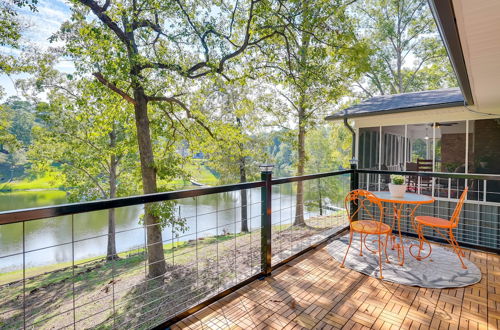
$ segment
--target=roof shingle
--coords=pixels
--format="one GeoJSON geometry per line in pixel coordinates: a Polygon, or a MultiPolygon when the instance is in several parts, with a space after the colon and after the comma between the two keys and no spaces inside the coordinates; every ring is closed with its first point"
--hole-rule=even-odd
{"type": "Polygon", "coordinates": [[[373,97],[353,106],[331,115],[325,118],[327,120],[333,120],[346,118],[361,117],[401,112],[416,111],[422,110],[435,109],[459,106],[464,104],[464,98],[459,88],[449,88],[445,89],[417,92],[389,95],[385,95],[373,97]]]}

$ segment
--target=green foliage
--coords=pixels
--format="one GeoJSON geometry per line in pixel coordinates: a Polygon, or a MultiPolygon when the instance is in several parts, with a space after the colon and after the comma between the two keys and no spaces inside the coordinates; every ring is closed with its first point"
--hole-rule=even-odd
{"type": "Polygon", "coordinates": [[[455,78],[444,47],[426,0],[405,1],[393,0],[367,0],[358,3],[353,13],[359,22],[358,27],[359,38],[363,38],[370,46],[370,64],[368,73],[356,84],[362,91],[363,97],[369,97],[379,94],[395,94],[415,91],[430,90],[446,87],[457,86],[455,78]]]}
{"type": "Polygon", "coordinates": [[[405,181],[405,180],[404,176],[400,175],[392,175],[390,176],[391,182],[392,184],[397,185],[403,185],[405,181]]]}
{"type": "Polygon", "coordinates": [[[224,183],[244,182],[250,179],[257,179],[259,172],[259,165],[264,161],[266,154],[263,150],[265,142],[259,134],[262,129],[262,115],[256,107],[252,99],[253,88],[253,82],[241,80],[232,82],[225,82],[218,79],[199,91],[200,99],[203,94],[203,103],[199,107],[206,116],[206,120],[210,126],[210,131],[199,132],[197,136],[189,140],[191,148],[203,152],[207,158],[206,164],[217,172],[219,176],[219,182],[224,183]]]}
{"type": "MultiPolygon", "coordinates": [[[[11,49],[17,49],[24,50],[27,48],[22,43],[22,32],[26,27],[26,23],[21,20],[18,15],[17,8],[26,7],[33,11],[36,11],[37,0],[15,0],[11,1],[0,1],[0,74],[10,74],[21,71],[25,71],[29,66],[24,63],[23,59],[11,54],[8,50],[11,49]]],[[[2,89],[0,85],[0,97],[2,93],[2,89]]]]}
{"type": "Polygon", "coordinates": [[[422,139],[417,139],[413,142],[412,147],[412,153],[411,158],[412,162],[417,162],[417,159],[426,159],[427,149],[427,143],[422,139]]]}
{"type": "MultiPolygon", "coordinates": [[[[293,19],[292,27],[286,31],[286,40],[278,39],[266,49],[266,57],[262,59],[267,69],[267,74],[264,79],[276,86],[272,93],[264,103],[264,107],[274,116],[276,125],[290,127],[289,122],[292,117],[296,128],[302,126],[307,130],[312,127],[328,113],[333,112],[340,102],[341,98],[350,94],[350,84],[366,70],[368,50],[365,41],[356,39],[353,21],[347,13],[348,7],[344,1],[317,1],[313,2],[295,1],[290,1],[288,8],[289,14],[293,19]]],[[[256,66],[262,65],[259,61],[256,66]]]]}
{"type": "Polygon", "coordinates": [[[32,138],[31,131],[35,123],[35,110],[33,104],[27,101],[24,101],[17,97],[11,97],[2,105],[5,116],[10,117],[11,124],[9,128],[9,133],[12,134],[22,147],[27,148],[31,143],[32,138]]]}
{"type": "MultiPolygon", "coordinates": [[[[174,234],[175,232],[176,237],[179,237],[179,233],[183,233],[187,231],[189,227],[186,219],[176,216],[176,205],[175,201],[164,201],[150,204],[146,206],[148,213],[156,217],[159,221],[159,225],[163,228],[167,226],[171,226],[174,234]]],[[[144,214],[140,217],[140,222],[143,223],[144,219],[144,214]]]]}
{"type": "MultiPolygon", "coordinates": [[[[50,103],[40,103],[36,110],[41,120],[41,124],[33,128],[34,143],[29,152],[29,157],[33,163],[33,171],[42,172],[52,168],[56,164],[66,187],[72,187],[68,191],[70,201],[93,200],[127,195],[138,191],[137,164],[136,148],[133,141],[134,135],[133,122],[118,98],[100,87],[94,81],[80,80],[78,81],[65,81],[65,89],[48,89],[50,103]]],[[[38,83],[45,77],[38,76],[38,83]]]]}
{"type": "Polygon", "coordinates": [[[295,171],[292,165],[296,164],[296,158],[295,143],[296,139],[295,132],[291,130],[281,130],[279,131],[271,132],[267,134],[263,134],[262,139],[268,141],[267,146],[265,151],[270,155],[266,163],[271,163],[275,165],[273,172],[275,176],[280,177],[292,176],[295,171]]]}

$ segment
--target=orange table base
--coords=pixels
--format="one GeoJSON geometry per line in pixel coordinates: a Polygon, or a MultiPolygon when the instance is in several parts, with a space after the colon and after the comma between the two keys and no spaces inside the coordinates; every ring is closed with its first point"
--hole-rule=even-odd
{"type": "Polygon", "coordinates": [[[401,216],[405,205],[411,205],[415,206],[411,209],[409,217],[411,225],[415,232],[417,232],[414,222],[415,212],[420,205],[433,203],[435,199],[430,196],[413,193],[405,193],[404,197],[400,198],[391,196],[390,192],[383,191],[372,192],[380,201],[384,202],[391,203],[393,208],[393,218],[391,227],[394,231],[396,223],[399,238],[399,242],[396,242],[396,237],[391,231],[390,235],[391,249],[398,249],[398,261],[400,265],[404,265],[405,253],[405,249],[401,231],[401,216]]]}

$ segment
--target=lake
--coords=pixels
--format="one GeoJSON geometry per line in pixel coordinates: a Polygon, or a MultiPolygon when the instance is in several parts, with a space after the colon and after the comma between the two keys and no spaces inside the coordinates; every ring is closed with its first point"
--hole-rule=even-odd
{"type": "MultiPolygon", "coordinates": [[[[241,224],[240,192],[229,192],[179,200],[176,209],[177,216],[185,218],[188,228],[185,233],[176,233],[170,226],[163,229],[163,239],[165,244],[175,241],[185,241],[210,236],[239,232],[241,224]]],[[[25,263],[27,268],[71,261],[73,252],[72,241],[72,216],[59,217],[25,222],[24,228],[25,236],[25,263]]],[[[74,231],[74,252],[75,260],[79,260],[106,255],[107,240],[107,210],[73,215],[74,231]]],[[[140,223],[140,218],[143,212],[143,206],[116,208],[116,241],[118,253],[143,247],[145,243],[144,229],[140,223]]],[[[18,223],[0,226],[0,272],[6,272],[23,268],[23,224],[18,223]]],[[[60,204],[68,202],[64,191],[26,191],[0,194],[0,211],[60,204]]],[[[273,224],[290,224],[295,212],[294,197],[291,188],[283,186],[283,192],[273,191],[273,224]]],[[[250,230],[259,228],[261,208],[260,201],[260,188],[248,190],[248,213],[250,230]]],[[[313,216],[318,213],[309,210],[305,216],[313,216]]]]}

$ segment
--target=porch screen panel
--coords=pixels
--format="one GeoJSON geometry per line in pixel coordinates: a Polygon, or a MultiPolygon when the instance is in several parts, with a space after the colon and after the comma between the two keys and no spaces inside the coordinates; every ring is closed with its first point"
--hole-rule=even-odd
{"type": "MultiPolygon", "coordinates": [[[[467,121],[450,121],[446,122],[436,122],[434,134],[435,144],[435,172],[458,173],[466,173],[468,169],[468,165],[466,162],[467,129],[467,121]]],[[[469,186],[470,191],[469,195],[472,196],[474,190],[477,190],[473,182],[467,182],[463,179],[436,179],[435,184],[435,196],[458,199],[466,184],[469,186]]]]}
{"type": "MultiPolygon", "coordinates": [[[[380,155],[380,127],[373,127],[369,128],[359,128],[359,168],[364,169],[370,169],[377,170],[379,169],[380,155]]],[[[371,190],[378,190],[378,175],[374,174],[366,174],[359,177],[360,188],[371,190]]]]}
{"type": "Polygon", "coordinates": [[[405,157],[405,129],[404,125],[399,125],[397,126],[386,126],[382,127],[382,154],[381,158],[382,160],[381,169],[384,170],[400,171],[404,169],[405,161],[407,157],[405,157]]]}
{"type": "MultiPolygon", "coordinates": [[[[469,173],[490,174],[500,174],[500,118],[495,119],[488,119],[469,121],[469,151],[468,155],[469,173]]],[[[474,197],[477,200],[489,202],[500,202],[500,181],[476,181],[475,183],[477,192],[474,197]]]]}
{"type": "Polygon", "coordinates": [[[379,161],[379,151],[380,127],[372,127],[370,128],[360,128],[359,145],[359,168],[366,169],[378,169],[379,161]]]}
{"type": "Polygon", "coordinates": [[[416,167],[418,159],[425,160],[432,160],[432,154],[433,156],[432,147],[433,123],[424,123],[420,124],[413,124],[407,126],[407,135],[409,142],[410,147],[408,163],[414,163],[416,167]]]}

